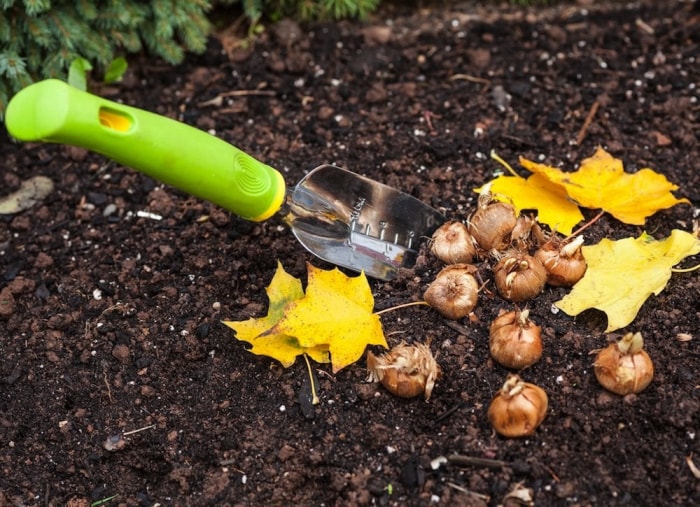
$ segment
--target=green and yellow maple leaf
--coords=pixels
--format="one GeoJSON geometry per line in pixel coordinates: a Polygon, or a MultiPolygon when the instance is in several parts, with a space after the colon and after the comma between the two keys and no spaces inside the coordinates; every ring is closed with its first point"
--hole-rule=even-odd
{"type": "Polygon", "coordinates": [[[665,287],[672,275],[672,267],[688,256],[700,253],[700,239],[689,233],[679,230],[673,230],[670,236],[662,240],[657,240],[645,233],[638,238],[627,238],[616,241],[604,239],[597,245],[583,246],[582,253],[589,267],[584,276],[563,299],[554,304],[568,314],[574,316],[588,309],[594,308],[605,312],[608,318],[607,333],[622,328],[632,322],[643,304],[651,294],[658,295],[665,287]]]}
{"type": "Polygon", "coordinates": [[[223,321],[236,332],[236,338],[252,344],[251,352],[277,359],[286,367],[291,366],[298,355],[305,353],[318,362],[331,362],[334,373],[358,360],[368,344],[388,347],[378,315],[373,313],[374,300],[366,276],[348,277],[337,269],[326,271],[308,264],[308,281],[306,293],[302,290],[301,282],[285,272],[279,263],[278,268],[267,290],[270,304],[267,317],[249,319],[245,321],[223,321]]]}
{"type": "Polygon", "coordinates": [[[294,336],[302,347],[308,348],[321,345],[328,346],[334,373],[358,360],[362,355],[367,345],[379,345],[387,347],[379,316],[373,313],[374,300],[366,276],[362,273],[356,277],[348,277],[336,268],[327,272],[308,264],[308,283],[305,297],[294,301],[285,307],[285,316],[269,332],[294,336]]]}
{"type": "Polygon", "coordinates": [[[270,284],[266,289],[269,301],[269,307],[267,316],[260,318],[252,318],[245,321],[224,321],[223,323],[235,331],[237,339],[248,342],[252,345],[250,351],[255,354],[268,356],[278,360],[285,367],[291,366],[299,354],[306,353],[316,361],[321,363],[330,361],[328,347],[320,346],[302,347],[295,337],[281,333],[277,334],[266,333],[285,316],[285,307],[290,303],[304,297],[304,291],[300,280],[288,274],[278,261],[277,269],[270,284]]]}

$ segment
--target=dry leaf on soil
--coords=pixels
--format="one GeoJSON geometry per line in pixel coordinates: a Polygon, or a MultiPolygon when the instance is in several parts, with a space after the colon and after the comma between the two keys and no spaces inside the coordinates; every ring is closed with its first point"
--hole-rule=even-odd
{"type": "Polygon", "coordinates": [[[662,240],[657,240],[645,233],[638,238],[627,238],[617,241],[604,239],[597,245],[583,247],[582,251],[588,265],[585,275],[564,298],[556,302],[556,306],[571,316],[577,315],[585,310],[593,308],[606,312],[608,319],[607,333],[622,328],[633,321],[642,305],[651,294],[657,295],[664,289],[672,274],[671,268],[686,257],[700,253],[700,239],[689,233],[679,230],[673,230],[670,236],[662,240]]]}
{"type": "Polygon", "coordinates": [[[584,160],[577,172],[564,172],[559,169],[530,161],[521,157],[520,162],[522,166],[534,173],[542,175],[552,182],[563,187],[568,195],[581,206],[594,209],[602,209],[624,223],[635,225],[644,225],[645,219],[660,210],[669,208],[680,203],[689,203],[688,199],[678,199],[670,193],[679,188],[667,180],[665,176],[646,167],[634,173],[624,173],[622,161],[613,157],[600,146],[593,156],[584,160]]]}
{"type": "MultiPolygon", "coordinates": [[[[526,179],[518,176],[501,175],[490,182],[490,191],[496,199],[511,203],[515,208],[516,215],[523,210],[538,209],[538,221],[565,235],[571,234],[574,226],[584,218],[579,208],[568,196],[565,189],[560,185],[551,182],[541,174],[533,174],[526,179]]],[[[486,185],[476,190],[479,194],[485,189],[486,185]]]]}
{"type": "Polygon", "coordinates": [[[521,165],[533,173],[526,179],[519,176],[502,175],[475,191],[481,193],[487,186],[496,199],[512,203],[518,213],[523,210],[534,209],[538,210],[538,221],[565,235],[571,234],[573,227],[583,219],[579,206],[606,211],[622,222],[637,225],[643,225],[647,217],[662,209],[669,208],[680,203],[688,203],[688,199],[677,199],[670,192],[679,188],[667,180],[664,176],[646,168],[632,174],[625,173],[621,161],[614,158],[603,149],[599,147],[593,156],[584,160],[577,172],[564,172],[559,169],[520,158],[521,165]]]}
{"type": "Polygon", "coordinates": [[[278,360],[286,367],[294,363],[296,356],[306,353],[317,362],[331,362],[334,373],[358,360],[368,344],[387,346],[379,316],[373,313],[374,300],[366,276],[348,277],[337,269],[326,271],[308,264],[308,283],[305,295],[299,280],[286,273],[280,264],[267,290],[270,301],[270,308],[266,317],[237,322],[228,320],[223,323],[236,331],[236,338],[253,344],[251,352],[271,357],[278,360]]]}

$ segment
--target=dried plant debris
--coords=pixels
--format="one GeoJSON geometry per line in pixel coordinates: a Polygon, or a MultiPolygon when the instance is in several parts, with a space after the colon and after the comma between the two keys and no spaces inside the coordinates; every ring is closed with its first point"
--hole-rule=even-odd
{"type": "Polygon", "coordinates": [[[411,345],[402,342],[387,353],[377,356],[368,351],[367,358],[368,381],[375,382],[381,382],[387,390],[400,397],[411,398],[423,394],[426,401],[430,399],[436,380],[441,376],[441,370],[432,354],[428,345],[420,343],[411,345]]]}

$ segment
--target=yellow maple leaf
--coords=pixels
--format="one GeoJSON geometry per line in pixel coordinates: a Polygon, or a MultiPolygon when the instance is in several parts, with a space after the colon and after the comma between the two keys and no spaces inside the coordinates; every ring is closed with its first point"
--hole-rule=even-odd
{"type": "Polygon", "coordinates": [[[581,206],[596,209],[602,209],[624,223],[643,226],[647,217],[662,209],[666,209],[680,203],[689,203],[688,199],[678,199],[670,193],[679,188],[667,180],[665,176],[658,174],[648,167],[631,174],[624,172],[622,161],[613,157],[600,146],[593,156],[584,160],[577,172],[564,172],[557,168],[536,163],[521,157],[519,163],[532,172],[542,175],[552,182],[564,187],[568,195],[581,206]]]}
{"type": "Polygon", "coordinates": [[[306,353],[317,362],[330,362],[328,346],[320,346],[302,347],[295,337],[281,333],[266,333],[284,317],[286,305],[304,297],[301,281],[287,273],[278,261],[277,269],[270,284],[266,289],[269,301],[268,316],[260,318],[252,318],[245,321],[223,321],[223,323],[235,331],[237,339],[248,342],[252,345],[251,352],[258,355],[264,355],[278,360],[285,367],[291,366],[299,354],[306,353]]]}
{"type": "Polygon", "coordinates": [[[592,308],[600,309],[608,315],[607,333],[624,327],[632,322],[643,304],[651,294],[658,295],[665,287],[672,274],[672,267],[688,256],[700,253],[700,239],[689,233],[679,230],[673,230],[670,236],[662,240],[657,240],[644,232],[639,238],[627,238],[616,241],[604,239],[597,245],[583,247],[582,252],[588,265],[585,275],[573,288],[571,292],[555,304],[559,308],[571,316],[577,315],[583,311],[592,308]]]}
{"type": "Polygon", "coordinates": [[[519,176],[510,176],[502,175],[475,191],[480,193],[490,184],[490,191],[497,200],[509,202],[515,207],[515,211],[517,215],[523,210],[534,209],[538,210],[538,221],[565,235],[571,234],[574,226],[584,218],[579,208],[568,196],[565,189],[560,185],[551,182],[541,174],[534,174],[526,179],[519,176]]]}
{"type": "Polygon", "coordinates": [[[362,355],[369,344],[387,347],[379,316],[373,313],[374,300],[366,277],[363,273],[356,277],[348,277],[337,269],[326,271],[315,267],[309,264],[306,295],[289,303],[285,308],[285,316],[268,332],[296,337],[301,347],[309,348],[323,345],[328,347],[334,373],[358,360],[362,355]]]}

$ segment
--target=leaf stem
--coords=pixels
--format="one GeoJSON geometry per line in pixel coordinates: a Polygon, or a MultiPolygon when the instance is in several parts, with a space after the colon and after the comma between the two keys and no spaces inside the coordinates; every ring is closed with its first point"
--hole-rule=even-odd
{"type": "Polygon", "coordinates": [[[490,155],[490,157],[494,160],[498,162],[505,168],[514,176],[516,177],[520,177],[510,165],[503,159],[497,154],[495,150],[491,150],[490,155]]]}
{"type": "Polygon", "coordinates": [[[671,271],[675,273],[686,273],[695,271],[699,269],[700,269],[700,263],[696,265],[689,268],[671,268],[671,271]]]}
{"type": "Polygon", "coordinates": [[[569,235],[567,239],[572,238],[573,238],[578,235],[579,235],[586,229],[592,225],[596,222],[605,214],[605,210],[601,210],[599,213],[588,222],[575,231],[569,235]]]}
{"type": "Polygon", "coordinates": [[[414,306],[430,306],[424,301],[415,301],[391,307],[375,312],[374,311],[374,315],[380,315],[387,312],[407,307],[414,306]]]}
{"type": "Polygon", "coordinates": [[[312,397],[312,405],[316,405],[320,403],[320,400],[317,394],[316,389],[316,385],[309,360],[307,354],[305,353],[303,354],[306,364],[310,382],[310,386],[312,397]]]}

